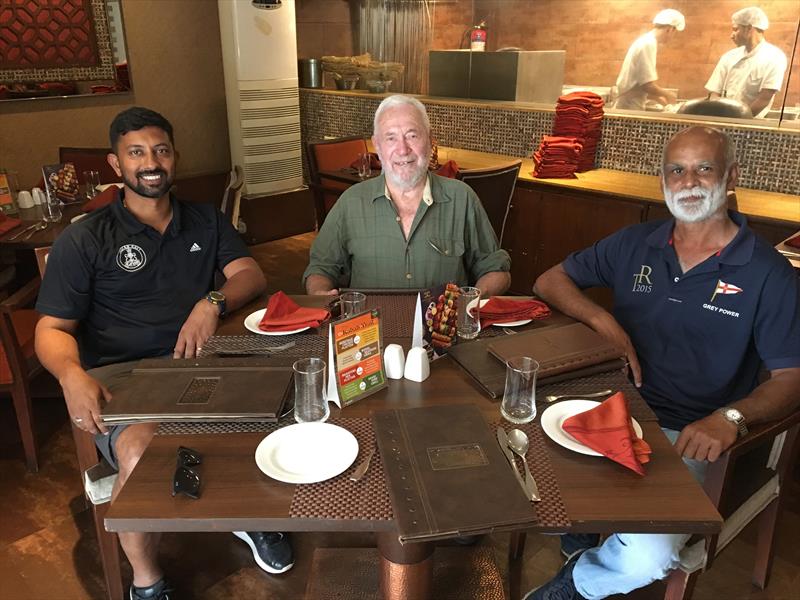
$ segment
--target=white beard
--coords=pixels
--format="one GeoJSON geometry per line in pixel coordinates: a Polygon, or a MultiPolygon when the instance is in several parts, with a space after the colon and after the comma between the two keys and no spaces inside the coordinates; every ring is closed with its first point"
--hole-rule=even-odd
{"type": "Polygon", "coordinates": [[[427,174],[427,163],[423,164],[417,165],[417,169],[404,178],[393,170],[391,163],[384,159],[379,152],[379,157],[383,166],[382,170],[386,178],[392,186],[404,192],[414,189],[424,178],[427,174]]]}
{"type": "Polygon", "coordinates": [[[726,187],[727,171],[718,184],[714,185],[710,190],[700,186],[696,186],[687,190],[682,190],[673,193],[662,184],[662,189],[668,209],[676,220],[688,223],[693,223],[706,220],[716,213],[727,201],[727,192],[726,187]],[[689,204],[682,202],[686,197],[701,197],[701,201],[695,201],[689,204]]]}

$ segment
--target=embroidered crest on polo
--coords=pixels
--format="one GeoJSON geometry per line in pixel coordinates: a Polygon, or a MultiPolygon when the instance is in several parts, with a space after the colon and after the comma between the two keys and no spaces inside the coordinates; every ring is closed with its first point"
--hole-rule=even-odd
{"type": "Polygon", "coordinates": [[[198,252],[202,250],[200,246],[195,242],[196,243],[193,243],[190,249],[190,253],[193,252],[198,252]]]}
{"type": "Polygon", "coordinates": [[[120,247],[117,253],[116,261],[118,266],[124,270],[130,272],[135,272],[142,268],[146,263],[147,258],[145,252],[140,246],[133,244],[127,244],[120,247]]]}

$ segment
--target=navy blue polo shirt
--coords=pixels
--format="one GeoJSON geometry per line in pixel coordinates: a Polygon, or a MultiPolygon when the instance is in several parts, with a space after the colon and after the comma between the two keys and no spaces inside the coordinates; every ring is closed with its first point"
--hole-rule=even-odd
{"type": "Polygon", "coordinates": [[[77,338],[82,362],[85,368],[172,353],[179,331],[196,303],[212,288],[215,271],[221,270],[231,261],[249,255],[248,250],[224,215],[212,204],[187,204],[171,198],[173,217],[163,235],[139,221],[124,207],[119,196],[115,201],[65,229],[52,247],[36,307],[40,313],[54,317],[79,321],[77,338]]]}
{"type": "Polygon", "coordinates": [[[642,395],[657,415],[662,426],[679,430],[684,426],[748,395],[757,386],[757,375],[761,362],[770,370],[800,366],[800,280],[786,260],[749,228],[743,215],[729,210],[730,216],[740,229],[735,237],[723,250],[683,274],[671,242],[674,220],[648,222],[626,228],[584,250],[570,255],[562,266],[579,288],[610,287],[614,294],[614,316],[631,338],[642,367],[642,395]]]}

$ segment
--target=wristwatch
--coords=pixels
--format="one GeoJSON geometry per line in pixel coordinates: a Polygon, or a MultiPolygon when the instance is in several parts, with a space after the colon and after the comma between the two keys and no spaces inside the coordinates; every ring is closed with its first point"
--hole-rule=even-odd
{"type": "Polygon", "coordinates": [[[748,434],[748,430],[744,416],[738,409],[730,407],[724,407],[718,410],[725,419],[735,424],[738,428],[739,436],[744,436],[748,434]]]}
{"type": "Polygon", "coordinates": [[[220,291],[212,290],[205,296],[205,300],[218,307],[219,311],[219,317],[221,318],[225,316],[226,312],[226,298],[224,294],[220,291]]]}

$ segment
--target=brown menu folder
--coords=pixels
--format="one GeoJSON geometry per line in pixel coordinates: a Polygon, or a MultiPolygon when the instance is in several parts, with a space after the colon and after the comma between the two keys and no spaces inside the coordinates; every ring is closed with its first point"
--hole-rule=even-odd
{"type": "Polygon", "coordinates": [[[386,474],[400,541],[428,541],[525,527],[537,522],[536,510],[526,497],[481,413],[475,405],[450,405],[373,412],[372,416],[378,445],[386,474]]]}
{"type": "Polygon", "coordinates": [[[292,381],[292,369],[288,366],[277,366],[272,358],[248,358],[148,359],[141,360],[133,370],[129,379],[114,391],[112,401],[103,409],[102,420],[108,424],[119,424],[149,422],[277,421],[292,381]]]}

